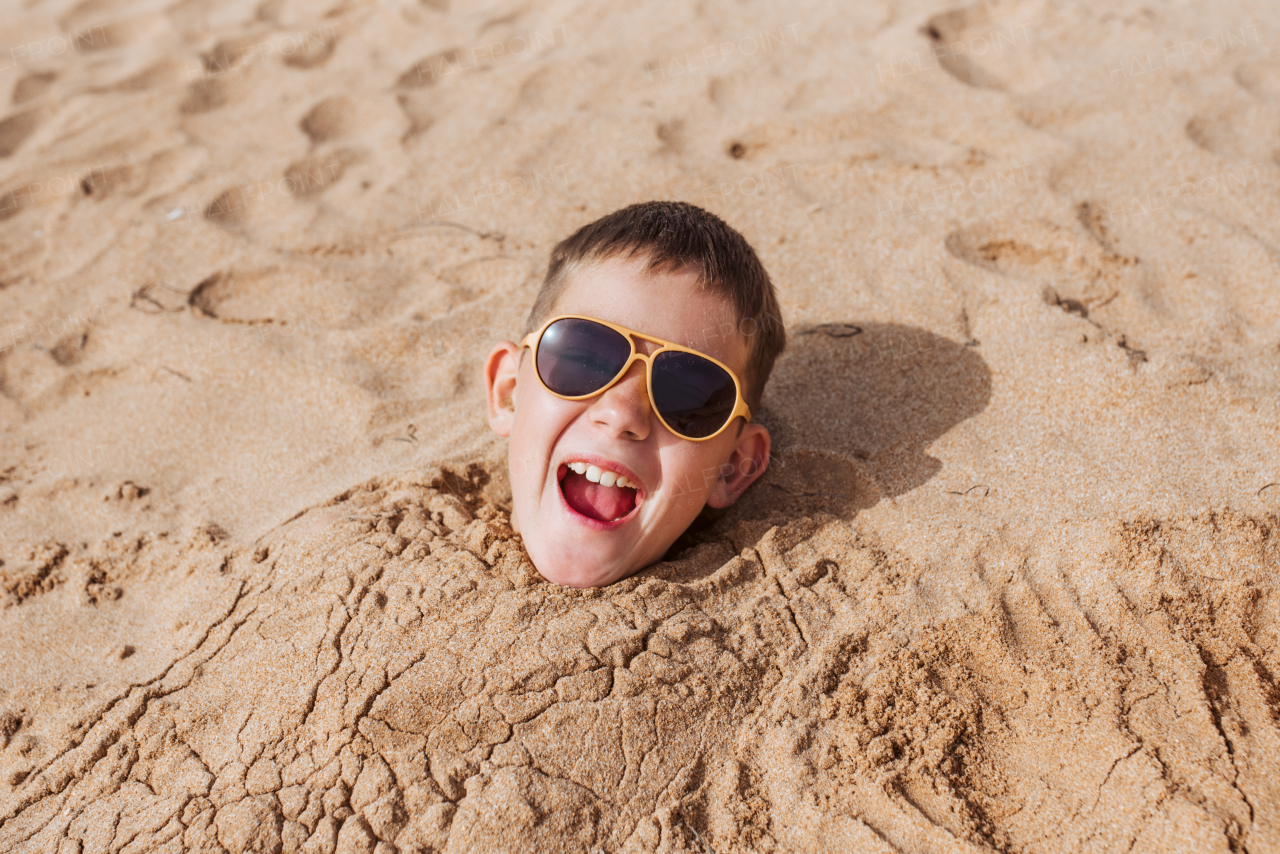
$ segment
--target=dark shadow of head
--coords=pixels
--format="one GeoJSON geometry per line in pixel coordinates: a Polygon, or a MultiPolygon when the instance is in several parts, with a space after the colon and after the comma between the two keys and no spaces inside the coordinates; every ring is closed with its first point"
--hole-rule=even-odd
{"type": "Polygon", "coordinates": [[[736,540],[730,530],[753,530],[823,513],[846,519],[886,497],[896,497],[929,481],[943,465],[925,449],[957,424],[984,410],[991,396],[991,372],[976,349],[915,327],[870,322],[865,324],[826,324],[794,330],[770,380],[759,421],[769,428],[774,443],[768,470],[733,507],[721,512],[706,511],[667,556],[674,557],[691,546],[711,540],[736,540]]]}

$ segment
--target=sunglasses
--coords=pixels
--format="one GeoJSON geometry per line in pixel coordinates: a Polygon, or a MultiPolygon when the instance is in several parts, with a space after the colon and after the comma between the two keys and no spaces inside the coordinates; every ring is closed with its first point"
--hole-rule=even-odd
{"type": "Polygon", "coordinates": [[[646,363],[649,399],[658,418],[672,433],[691,441],[704,441],[719,435],[740,414],[749,422],[752,415],[743,397],[738,376],[724,364],[695,350],[602,320],[584,316],[564,315],[551,318],[541,329],[526,336],[520,345],[534,350],[537,377],[547,391],[565,400],[580,400],[602,393],[615,384],[637,359],[646,363]],[[660,345],[651,354],[639,353],[636,348],[637,338],[660,345]]]}

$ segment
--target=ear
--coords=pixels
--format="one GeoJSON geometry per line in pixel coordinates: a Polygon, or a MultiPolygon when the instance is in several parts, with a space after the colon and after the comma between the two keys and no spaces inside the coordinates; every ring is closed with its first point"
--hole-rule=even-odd
{"type": "Polygon", "coordinates": [[[486,390],[489,425],[494,432],[501,436],[509,436],[515,412],[515,395],[521,350],[514,342],[502,341],[492,349],[485,363],[484,375],[486,390]]]}
{"type": "Polygon", "coordinates": [[[754,481],[761,476],[767,467],[770,456],[771,440],[768,429],[758,424],[747,424],[738,436],[732,452],[727,461],[720,468],[720,476],[712,485],[707,498],[707,504],[717,510],[732,505],[754,481]]]}

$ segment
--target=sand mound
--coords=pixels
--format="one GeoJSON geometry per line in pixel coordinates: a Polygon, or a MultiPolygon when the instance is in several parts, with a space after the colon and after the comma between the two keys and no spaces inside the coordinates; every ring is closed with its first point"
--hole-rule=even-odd
{"type": "MultiPolygon", "coordinates": [[[[534,574],[500,507],[500,481],[475,464],[466,470],[374,480],[308,512],[223,562],[192,562],[202,543],[180,550],[198,585],[215,591],[189,646],[169,664],[82,703],[66,696],[6,707],[3,775],[12,788],[0,804],[5,851],[53,851],[61,839],[79,840],[83,850],[422,851],[1070,850],[1084,845],[1147,851],[1268,850],[1280,843],[1280,594],[1280,521],[1225,511],[1187,519],[1087,525],[1028,551],[998,536],[949,573],[914,563],[835,517],[715,522],[673,559],[605,590],[550,588],[534,574]]],[[[78,596],[67,584],[45,596],[78,596]]]]}

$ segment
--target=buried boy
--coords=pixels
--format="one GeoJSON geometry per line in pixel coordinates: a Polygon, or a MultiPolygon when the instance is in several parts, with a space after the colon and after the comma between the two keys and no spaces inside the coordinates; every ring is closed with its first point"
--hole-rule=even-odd
{"type": "Polygon", "coordinates": [[[785,334],[773,285],[753,249],[738,232],[713,215],[687,203],[651,202],[627,207],[587,225],[556,246],[520,343],[505,341],[493,347],[485,366],[489,424],[497,434],[509,437],[508,455],[513,501],[512,520],[538,573],[553,583],[577,587],[605,586],[658,561],[704,507],[727,508],[762,474],[769,461],[770,437],[766,428],[752,421],[775,360],[785,347],[785,334]]]}

